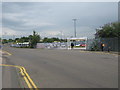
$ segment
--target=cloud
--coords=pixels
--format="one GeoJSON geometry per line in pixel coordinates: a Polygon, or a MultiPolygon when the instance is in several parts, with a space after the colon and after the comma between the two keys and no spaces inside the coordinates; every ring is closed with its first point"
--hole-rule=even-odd
{"type": "Polygon", "coordinates": [[[50,23],[46,22],[42,22],[32,21],[26,21],[28,22],[24,23],[24,26],[32,26],[43,27],[50,26],[54,26],[55,24],[50,23]]]}
{"type": "Polygon", "coordinates": [[[115,2],[109,3],[110,2],[104,3],[88,3],[90,2],[83,3],[85,2],[77,3],[73,2],[71,3],[63,2],[59,3],[51,2],[45,2],[47,3],[41,2],[4,2],[2,6],[3,8],[3,12],[2,10],[3,16],[3,23],[2,21],[3,27],[14,31],[18,33],[15,34],[23,33],[22,34],[26,35],[26,32],[28,36],[28,34],[32,33],[33,30],[35,30],[40,33],[43,33],[42,36],[60,36],[59,32],[62,31],[63,31],[64,35],[67,36],[73,36],[74,32],[73,31],[73,23],[72,19],[75,18],[77,19],[77,34],[80,38],[82,36],[86,36],[90,37],[94,35],[95,31],[95,29],[107,23],[117,21],[118,17],[118,13],[117,9],[118,7],[118,3],[113,3],[115,2]]]}
{"type": "Polygon", "coordinates": [[[20,13],[3,13],[3,17],[2,15],[3,21],[4,19],[16,22],[20,21],[22,20],[18,17],[24,16],[20,13]]]}
{"type": "MultiPolygon", "coordinates": [[[[54,29],[41,31],[39,32],[40,36],[45,37],[57,37],[61,38],[61,37],[65,38],[69,37],[74,36],[74,28],[63,28],[61,29],[54,29]]],[[[95,32],[94,28],[90,27],[82,26],[83,27],[78,27],[76,28],[77,36],[78,37],[89,37],[93,38],[95,33],[95,32]],[[91,32],[90,33],[90,31],[91,31],[91,32]]]]}
{"type": "Polygon", "coordinates": [[[60,35],[60,31],[58,30],[51,30],[47,31],[48,30],[40,32],[39,31],[40,36],[45,37],[57,37],[55,36],[59,37],[60,35]]]}
{"type": "Polygon", "coordinates": [[[119,2],[119,0],[5,0],[2,2],[119,2]]]}
{"type": "Polygon", "coordinates": [[[9,28],[3,27],[2,29],[2,33],[0,33],[2,35],[16,35],[20,33],[16,33],[18,32],[9,28]]]}
{"type": "Polygon", "coordinates": [[[23,32],[14,30],[9,28],[3,27],[2,28],[2,32],[0,32],[0,35],[9,36],[13,36],[14,35],[19,36],[30,35],[30,33],[23,32]]]}

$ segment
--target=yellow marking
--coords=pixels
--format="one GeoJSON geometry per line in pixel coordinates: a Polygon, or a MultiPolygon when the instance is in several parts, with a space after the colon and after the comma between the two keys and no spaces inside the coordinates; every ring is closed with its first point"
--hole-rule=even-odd
{"type": "Polygon", "coordinates": [[[24,72],[30,81],[34,88],[38,88],[37,87],[34,83],[30,77],[27,73],[24,67],[22,67],[24,71],[24,72]]]}
{"type": "Polygon", "coordinates": [[[0,66],[8,66],[15,67],[20,69],[20,72],[24,79],[29,89],[30,88],[32,90],[34,90],[32,88],[36,88],[34,89],[38,90],[37,86],[36,86],[26,71],[26,69],[24,67],[13,65],[0,64],[0,66]],[[32,84],[32,85],[31,86],[31,84],[32,84]],[[34,87],[32,87],[32,86],[33,86],[34,87]]]}
{"type": "Polygon", "coordinates": [[[6,51],[1,50],[3,51],[2,52],[9,54],[7,55],[12,55],[12,54],[6,51]]]}
{"type": "Polygon", "coordinates": [[[29,82],[27,78],[26,78],[24,73],[23,73],[21,68],[20,67],[21,74],[26,82],[28,86],[28,88],[32,88],[32,87],[29,82]]]}

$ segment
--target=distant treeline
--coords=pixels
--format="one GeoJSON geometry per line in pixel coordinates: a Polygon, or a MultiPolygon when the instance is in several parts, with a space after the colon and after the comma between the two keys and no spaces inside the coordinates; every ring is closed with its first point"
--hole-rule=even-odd
{"type": "Polygon", "coordinates": [[[46,43],[59,42],[65,42],[68,40],[64,39],[60,39],[56,37],[54,37],[50,38],[46,37],[42,39],[40,35],[39,35],[34,31],[33,30],[33,35],[30,35],[26,37],[22,37],[13,39],[2,39],[2,41],[0,37],[0,41],[1,40],[3,44],[6,43],[17,43],[30,42],[32,46],[37,45],[35,44],[37,43],[46,43]],[[33,44],[34,45],[32,45],[32,44],[33,44]]]}

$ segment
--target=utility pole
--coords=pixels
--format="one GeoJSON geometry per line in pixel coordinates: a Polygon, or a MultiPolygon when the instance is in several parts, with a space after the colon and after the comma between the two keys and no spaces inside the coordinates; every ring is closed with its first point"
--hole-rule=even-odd
{"type": "Polygon", "coordinates": [[[74,23],[74,37],[76,37],[76,20],[78,19],[73,19],[74,23]]]}

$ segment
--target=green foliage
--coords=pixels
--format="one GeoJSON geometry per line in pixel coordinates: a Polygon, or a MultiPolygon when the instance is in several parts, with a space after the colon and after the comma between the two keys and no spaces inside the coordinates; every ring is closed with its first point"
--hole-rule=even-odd
{"type": "Polygon", "coordinates": [[[23,42],[29,42],[29,37],[21,37],[20,41],[23,42]]]}
{"type": "Polygon", "coordinates": [[[8,42],[13,42],[13,40],[11,39],[9,39],[8,42]]]}
{"type": "Polygon", "coordinates": [[[21,43],[25,42],[29,42],[29,38],[27,37],[23,37],[19,38],[15,38],[15,42],[21,43]]]}
{"type": "MultiPolygon", "coordinates": [[[[12,42],[15,44],[16,43],[20,43],[29,42],[30,44],[30,48],[36,48],[37,43],[40,42],[40,38],[41,39],[39,35],[34,31],[33,30],[33,35],[30,35],[27,37],[15,38],[15,40],[10,39],[8,40],[4,39],[6,40],[3,39],[3,43],[12,42]]],[[[25,46],[21,47],[22,48],[29,48],[27,46],[23,47],[25,46]]]]}
{"type": "Polygon", "coordinates": [[[2,44],[8,43],[8,40],[6,39],[2,39],[2,44]]]}
{"type": "Polygon", "coordinates": [[[36,48],[37,43],[39,42],[41,38],[40,37],[35,31],[33,31],[33,35],[29,35],[30,48],[36,48]]]}
{"type": "Polygon", "coordinates": [[[92,44],[91,51],[99,51],[100,50],[99,45],[99,44],[98,40],[94,40],[94,42],[92,44]]]}
{"type": "Polygon", "coordinates": [[[65,42],[66,40],[53,37],[54,38],[49,38],[45,37],[43,40],[44,43],[51,43],[55,41],[60,42],[65,42]]]}
{"type": "Polygon", "coordinates": [[[120,22],[113,22],[115,23],[106,24],[100,29],[96,29],[96,31],[97,31],[95,35],[96,37],[107,38],[120,37],[120,22]]]}

